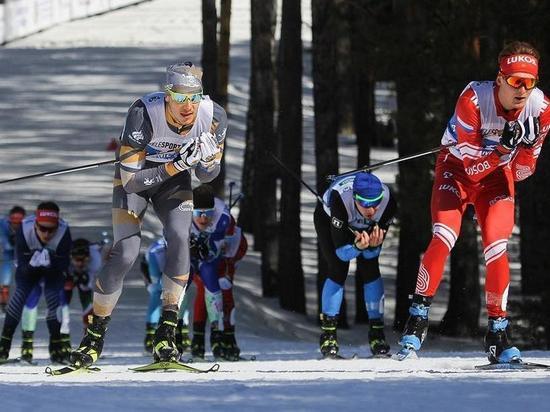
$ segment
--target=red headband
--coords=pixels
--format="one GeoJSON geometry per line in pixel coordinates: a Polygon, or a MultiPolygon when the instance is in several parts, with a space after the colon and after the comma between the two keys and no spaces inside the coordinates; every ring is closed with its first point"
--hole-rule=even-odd
{"type": "Polygon", "coordinates": [[[500,72],[506,75],[510,75],[514,73],[529,73],[538,78],[538,60],[534,56],[526,54],[513,54],[515,55],[504,56],[500,61],[500,72]]]}
{"type": "Polygon", "coordinates": [[[57,211],[40,209],[36,211],[36,221],[39,223],[45,222],[58,224],[59,216],[60,215],[56,212],[57,211]]]}

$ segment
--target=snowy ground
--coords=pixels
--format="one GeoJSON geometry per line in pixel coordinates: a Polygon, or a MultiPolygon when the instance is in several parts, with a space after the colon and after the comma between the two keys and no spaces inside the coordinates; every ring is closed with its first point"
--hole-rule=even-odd
{"type": "MultiPolygon", "coordinates": [[[[550,372],[475,372],[473,366],[484,362],[478,341],[454,340],[429,336],[419,361],[357,360],[324,362],[317,359],[318,328],[315,322],[315,255],[311,214],[316,200],[306,191],[303,198],[304,269],[308,278],[308,317],[281,311],[275,299],[261,299],[258,254],[251,252],[239,270],[237,282],[239,341],[246,355],[257,355],[256,362],[223,363],[219,372],[205,375],[178,373],[135,374],[127,368],[149,361],[141,353],[146,295],[136,269],[128,276],[123,295],[115,311],[99,373],[52,378],[43,373],[47,360],[47,335],[42,319],[38,328],[36,357],[40,366],[3,365],[0,369],[0,398],[3,410],[13,411],[37,408],[44,411],[75,410],[139,410],[184,408],[194,410],[298,410],[417,409],[425,411],[458,411],[483,409],[487,411],[543,410],[548,407],[550,372]]],[[[93,18],[64,24],[0,48],[0,163],[3,167],[0,180],[28,174],[102,161],[113,157],[104,147],[120,130],[127,107],[138,96],[157,89],[166,64],[181,59],[200,61],[201,25],[200,0],[156,0],[93,18]]],[[[112,166],[85,172],[1,186],[0,211],[19,203],[31,210],[41,200],[53,198],[61,204],[63,216],[71,223],[74,237],[99,238],[101,230],[110,230],[110,207],[112,166]]],[[[249,0],[233,0],[230,105],[231,120],[227,154],[229,179],[240,181],[247,101],[249,60],[249,0]]],[[[304,179],[314,183],[312,132],[311,80],[304,78],[304,130],[306,135],[304,179]]],[[[387,281],[387,312],[391,323],[396,251],[395,239],[389,238],[385,248],[382,272],[387,281]]],[[[340,333],[344,353],[368,356],[364,325],[340,333]]],[[[144,246],[159,233],[159,221],[152,215],[147,216],[144,226],[144,246]]],[[[344,143],[341,152],[342,167],[354,168],[354,147],[344,143]]],[[[74,301],[72,316],[73,344],[80,340],[78,308],[74,301]]],[[[523,353],[529,360],[550,363],[549,352],[523,353]]],[[[396,153],[378,150],[373,153],[374,162],[392,158],[396,153]]],[[[382,169],[382,179],[392,183],[396,168],[382,169]]],[[[19,342],[15,340],[11,356],[18,356],[19,342]]],[[[304,20],[311,21],[307,4],[304,8],[304,20]]],[[[393,347],[398,337],[387,329],[393,347]]],[[[305,39],[311,38],[304,24],[305,39]]]]}

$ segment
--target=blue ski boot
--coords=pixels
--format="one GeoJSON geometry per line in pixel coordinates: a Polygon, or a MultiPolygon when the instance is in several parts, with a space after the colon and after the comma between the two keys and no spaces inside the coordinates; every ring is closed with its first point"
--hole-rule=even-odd
{"type": "Polygon", "coordinates": [[[520,351],[509,343],[506,330],[509,323],[508,319],[501,317],[496,318],[489,318],[488,323],[488,330],[485,339],[485,349],[489,362],[493,364],[502,363],[517,363],[521,362],[521,355],[520,351]]]}
{"type": "Polygon", "coordinates": [[[427,334],[428,328],[428,313],[432,298],[418,295],[413,295],[413,301],[409,310],[409,316],[402,337],[398,343],[403,348],[393,357],[398,360],[402,360],[414,356],[415,351],[419,350],[427,334]]]}

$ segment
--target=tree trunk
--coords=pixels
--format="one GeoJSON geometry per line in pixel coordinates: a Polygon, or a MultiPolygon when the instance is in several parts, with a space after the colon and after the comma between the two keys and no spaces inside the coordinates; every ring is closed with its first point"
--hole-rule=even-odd
{"type": "MultiPolygon", "coordinates": [[[[279,45],[278,78],[277,84],[279,101],[277,138],[284,150],[280,152],[281,159],[290,170],[297,176],[301,177],[302,152],[302,51],[301,28],[301,1],[295,0],[283,0],[282,7],[281,36],[279,45]]],[[[306,309],[305,300],[304,277],[301,261],[300,203],[301,183],[295,178],[283,172],[281,182],[280,233],[279,241],[278,278],[280,303],[282,308],[304,314],[306,309]]]]}
{"type": "MultiPolygon", "coordinates": [[[[337,76],[336,63],[337,59],[336,36],[338,21],[335,7],[342,0],[317,0],[312,3],[312,68],[315,121],[316,188],[320,195],[328,188],[327,175],[338,173],[339,164],[338,157],[338,150],[339,106],[334,104],[333,99],[338,93],[338,86],[334,80],[337,76]]],[[[322,287],[326,278],[326,266],[321,264],[320,259],[318,278],[318,299],[320,311],[322,287]]],[[[345,313],[341,313],[340,318],[346,321],[345,313]]]]}
{"type": "Polygon", "coordinates": [[[221,0],[220,5],[220,22],[219,27],[218,56],[218,103],[223,106],[227,111],[228,95],[229,67],[230,41],[230,32],[231,10],[231,0],[221,0]]]}

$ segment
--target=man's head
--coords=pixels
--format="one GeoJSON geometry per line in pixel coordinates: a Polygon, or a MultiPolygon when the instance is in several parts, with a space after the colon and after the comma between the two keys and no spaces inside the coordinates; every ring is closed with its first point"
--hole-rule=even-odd
{"type": "Polygon", "coordinates": [[[20,225],[26,214],[26,212],[24,208],[16,205],[10,209],[8,216],[8,221],[10,225],[11,229],[15,231],[20,225]]]}
{"type": "Polygon", "coordinates": [[[166,81],[164,86],[165,98],[169,112],[176,122],[182,125],[191,123],[194,118],[200,102],[203,98],[202,75],[202,70],[193,65],[190,61],[182,63],[178,63],[168,66],[166,72],[166,81]]]}
{"type": "Polygon", "coordinates": [[[540,56],[539,52],[530,44],[525,42],[515,41],[505,46],[498,56],[499,70],[496,81],[498,88],[498,98],[505,110],[521,110],[525,105],[529,96],[536,85],[538,81],[538,72],[540,56]]]}
{"type": "Polygon", "coordinates": [[[57,231],[59,223],[59,206],[54,202],[48,201],[39,204],[35,213],[36,218],[35,221],[35,230],[39,239],[43,243],[48,243],[55,235],[57,231]]]}
{"type": "Polygon", "coordinates": [[[90,253],[89,249],[90,243],[87,239],[82,238],[78,238],[73,241],[70,254],[71,256],[71,262],[75,271],[80,272],[85,270],[89,262],[90,253]]]}
{"type": "Polygon", "coordinates": [[[193,189],[193,202],[194,206],[193,213],[193,220],[200,230],[204,230],[211,222],[213,218],[215,210],[215,199],[214,192],[211,186],[206,184],[203,184],[193,189]]]}
{"type": "Polygon", "coordinates": [[[360,172],[356,174],[353,184],[353,196],[357,207],[361,214],[368,219],[372,219],[378,208],[383,198],[384,192],[381,181],[374,174],[367,172],[360,172]]]}

